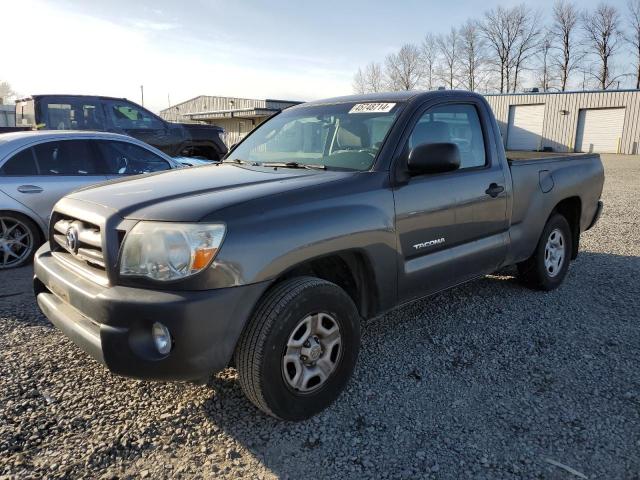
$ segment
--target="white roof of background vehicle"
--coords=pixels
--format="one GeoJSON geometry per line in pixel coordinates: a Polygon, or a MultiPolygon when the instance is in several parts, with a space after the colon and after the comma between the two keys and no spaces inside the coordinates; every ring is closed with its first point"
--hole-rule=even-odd
{"type": "Polygon", "coordinates": [[[39,143],[44,141],[80,139],[93,139],[119,141],[124,141],[141,146],[175,162],[172,158],[154,147],[133,137],[116,133],[91,131],[57,130],[40,130],[38,131],[23,131],[4,133],[0,134],[0,160],[10,153],[34,143],[39,143]]]}

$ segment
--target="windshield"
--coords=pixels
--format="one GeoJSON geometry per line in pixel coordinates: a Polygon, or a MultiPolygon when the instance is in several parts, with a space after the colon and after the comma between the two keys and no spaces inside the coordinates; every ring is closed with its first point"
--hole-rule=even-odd
{"type": "Polygon", "coordinates": [[[287,110],[261,125],[229,155],[228,160],[265,163],[276,162],[321,166],[328,168],[355,170],[367,170],[372,166],[378,152],[400,108],[397,103],[347,103],[341,104],[300,107],[287,110]]]}

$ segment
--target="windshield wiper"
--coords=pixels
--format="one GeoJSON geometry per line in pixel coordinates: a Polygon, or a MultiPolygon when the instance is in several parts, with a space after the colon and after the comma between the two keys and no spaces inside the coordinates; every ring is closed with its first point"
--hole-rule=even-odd
{"type": "Polygon", "coordinates": [[[264,167],[287,168],[299,168],[317,170],[325,170],[328,168],[324,165],[318,164],[308,164],[296,162],[266,162],[259,165],[264,167]]]}
{"type": "Polygon", "coordinates": [[[259,162],[243,160],[243,159],[236,158],[234,159],[227,159],[222,161],[222,163],[227,163],[241,165],[246,165],[259,166],[260,164],[259,162]]]}

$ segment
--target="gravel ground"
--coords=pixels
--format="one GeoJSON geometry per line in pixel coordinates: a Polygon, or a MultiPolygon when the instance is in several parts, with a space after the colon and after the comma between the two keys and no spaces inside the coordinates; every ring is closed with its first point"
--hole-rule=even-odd
{"type": "Polygon", "coordinates": [[[509,274],[487,277],[370,321],[364,327],[363,347],[354,378],[334,406],[310,421],[296,424],[276,421],[259,413],[242,395],[233,369],[214,376],[208,385],[146,383],[114,377],[80,351],[38,313],[30,292],[31,268],[0,273],[0,477],[193,478],[447,478],[573,478],[640,479],[640,158],[606,158],[605,213],[598,226],[584,235],[579,259],[572,266],[563,288],[549,294],[525,290],[509,274]],[[549,461],[574,469],[574,473],[549,461]]]}

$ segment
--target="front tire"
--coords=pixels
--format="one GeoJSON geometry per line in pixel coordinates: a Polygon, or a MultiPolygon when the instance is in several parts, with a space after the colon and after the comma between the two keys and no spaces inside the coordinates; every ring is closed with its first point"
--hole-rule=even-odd
{"type": "Polygon", "coordinates": [[[261,301],[240,340],[234,357],[242,389],[251,402],[264,412],[279,419],[299,421],[311,417],[329,406],[340,394],[350,377],[356,364],[360,342],[360,324],[358,312],[350,297],[337,285],[314,277],[300,277],[284,281],[272,288],[261,301]]]}
{"type": "Polygon", "coordinates": [[[544,228],[536,249],[531,257],[518,265],[519,274],[522,281],[531,288],[548,291],[555,289],[562,283],[568,271],[570,260],[572,256],[572,242],[571,229],[565,217],[556,213],[551,216],[544,228]]]}

